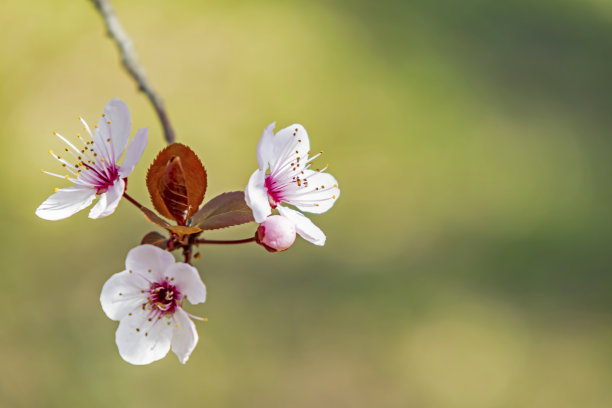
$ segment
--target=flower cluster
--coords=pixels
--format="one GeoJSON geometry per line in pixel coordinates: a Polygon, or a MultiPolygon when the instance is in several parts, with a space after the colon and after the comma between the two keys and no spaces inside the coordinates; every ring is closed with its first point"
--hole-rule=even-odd
{"type": "Polygon", "coordinates": [[[258,167],[249,179],[244,192],[236,191],[220,194],[202,205],[207,188],[207,173],[197,155],[185,145],[175,142],[160,152],[149,168],[146,181],[154,211],[146,207],[127,194],[127,179],[137,164],[147,145],[147,128],[138,129],[128,146],[131,129],[130,113],[124,102],[116,98],[107,103],[101,118],[93,129],[80,117],[85,135],[77,134],[78,142],[74,143],[58,133],[53,132],[66,146],[62,154],[50,153],[68,174],[60,174],[43,170],[42,173],[67,180],[72,186],[58,189],[37,208],[36,215],[47,220],[64,219],[91,205],[98,196],[98,201],[90,211],[89,218],[103,218],[113,213],[123,197],[136,206],[150,222],[163,229],[165,233],[154,231],[147,233],[138,246],[128,252],[124,270],[113,275],[103,286],[100,299],[103,310],[109,318],[120,322],[115,335],[120,357],[131,364],[142,365],[161,359],[172,349],[182,364],[188,360],[198,341],[198,336],[193,319],[207,321],[184,310],[185,301],[194,304],[205,302],[207,291],[198,271],[191,263],[199,254],[194,252],[200,245],[256,242],[271,252],[285,251],[292,246],[297,235],[316,245],[324,245],[327,236],[302,212],[322,214],[333,206],[340,193],[336,179],[326,172],[328,165],[321,169],[312,169],[311,164],[322,152],[311,156],[309,139],[305,129],[297,123],[274,133],[274,123],[266,127],[257,146],[258,167]],[[207,231],[243,224],[254,221],[259,224],[252,237],[233,241],[209,240],[201,236],[207,231]],[[181,251],[185,262],[176,262],[172,251],[181,251]]]}

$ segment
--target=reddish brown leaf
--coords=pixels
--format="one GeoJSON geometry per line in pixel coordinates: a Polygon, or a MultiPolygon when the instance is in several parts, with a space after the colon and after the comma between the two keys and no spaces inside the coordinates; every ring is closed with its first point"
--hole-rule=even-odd
{"type": "Polygon", "coordinates": [[[193,216],[191,225],[206,230],[210,230],[229,227],[254,221],[252,211],[246,204],[244,197],[244,193],[241,191],[224,193],[214,198],[207,203],[193,216]]]}
{"type": "Polygon", "coordinates": [[[163,249],[166,249],[167,238],[158,232],[148,232],[143,238],[142,237],[141,244],[149,244],[157,246],[163,249]]]}
{"type": "Polygon", "coordinates": [[[158,181],[158,190],[167,210],[178,223],[180,225],[184,225],[189,211],[189,205],[185,181],[185,176],[180,157],[174,155],[166,165],[166,169],[158,181]]]}
{"type": "Polygon", "coordinates": [[[165,217],[176,220],[179,225],[185,225],[187,219],[195,214],[204,197],[207,184],[206,172],[202,164],[194,152],[186,146],[179,143],[173,143],[160,152],[150,167],[147,174],[147,186],[155,209],[165,217]]]}

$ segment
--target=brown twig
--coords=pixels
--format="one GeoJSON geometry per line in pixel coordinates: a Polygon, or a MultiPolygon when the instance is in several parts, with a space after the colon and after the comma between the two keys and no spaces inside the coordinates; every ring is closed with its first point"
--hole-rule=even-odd
{"type": "Polygon", "coordinates": [[[195,238],[194,243],[199,244],[240,244],[244,243],[255,242],[255,237],[250,237],[252,238],[248,238],[239,240],[216,240],[200,239],[196,239],[195,238]]]}
{"type": "Polygon", "coordinates": [[[125,190],[123,196],[130,202],[135,205],[135,206],[141,210],[144,208],[146,209],[146,207],[145,207],[127,193],[125,190]]]}
{"type": "Polygon", "coordinates": [[[183,250],[184,262],[188,264],[191,264],[192,254],[192,246],[190,245],[188,245],[183,247],[183,250]]]}
{"type": "Polygon", "coordinates": [[[90,0],[96,8],[102,17],[105,23],[108,35],[116,44],[120,54],[122,64],[129,74],[137,84],[140,91],[146,94],[149,100],[153,106],[162,125],[166,142],[171,145],[175,140],[175,136],[162,100],[154,91],[147,79],[143,68],[138,61],[134,48],[133,43],[124,30],[113,9],[110,0],[90,0]]]}

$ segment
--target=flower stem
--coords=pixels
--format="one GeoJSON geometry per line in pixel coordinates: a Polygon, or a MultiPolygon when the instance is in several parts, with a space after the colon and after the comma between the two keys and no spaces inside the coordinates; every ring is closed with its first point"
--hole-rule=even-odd
{"type": "Polygon", "coordinates": [[[190,245],[183,247],[183,250],[184,262],[188,264],[191,264],[192,252],[192,246],[190,245]]]}
{"type": "Polygon", "coordinates": [[[240,244],[244,243],[255,242],[255,237],[251,237],[251,238],[242,239],[238,240],[216,240],[200,239],[196,239],[195,238],[194,243],[199,244],[240,244]]]}
{"type": "Polygon", "coordinates": [[[133,204],[138,208],[141,210],[146,207],[142,205],[136,200],[129,195],[128,194],[126,190],[123,195],[127,200],[133,204]]]}

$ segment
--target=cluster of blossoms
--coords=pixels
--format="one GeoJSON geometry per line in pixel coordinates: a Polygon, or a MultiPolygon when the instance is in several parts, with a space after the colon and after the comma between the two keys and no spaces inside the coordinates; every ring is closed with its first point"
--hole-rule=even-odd
{"type": "Polygon", "coordinates": [[[153,206],[161,216],[139,203],[127,193],[127,179],[137,164],[147,144],[147,128],[138,129],[128,146],[131,129],[130,113],[124,102],[116,98],[108,102],[98,123],[92,130],[80,116],[86,136],[76,135],[79,140],[76,145],[57,132],[53,133],[66,144],[64,155],[49,152],[69,174],[63,175],[42,170],[46,174],[70,181],[72,186],[58,189],[36,209],[36,215],[47,220],[64,219],[90,206],[98,195],[98,201],[89,212],[89,217],[95,219],[105,217],[113,213],[123,197],[136,206],[150,222],[165,230],[165,234],[156,231],[147,233],[138,246],[129,251],[125,263],[125,270],[115,274],[104,284],[100,299],[103,310],[109,318],[120,322],[116,334],[116,342],[122,359],[133,364],[147,364],[163,358],[171,348],[182,364],[188,360],[198,341],[198,336],[193,319],[206,321],[183,310],[184,300],[194,304],[206,302],[206,288],[196,268],[191,265],[194,248],[202,244],[256,242],[271,252],[284,251],[293,245],[297,235],[316,245],[325,245],[325,234],[301,212],[320,214],[330,209],[340,195],[337,180],[323,169],[311,170],[311,164],[321,153],[310,156],[310,143],[305,129],[297,123],[274,133],[274,123],[266,128],[257,146],[258,169],[251,175],[244,192],[236,191],[221,194],[201,206],[206,191],[207,177],[204,167],[194,152],[185,145],[173,143],[160,152],[149,168],[146,181],[153,206]],[[254,221],[259,224],[253,237],[232,241],[209,240],[200,237],[205,231],[234,226],[254,221]],[[176,262],[171,251],[181,251],[185,262],[176,262]]]}

